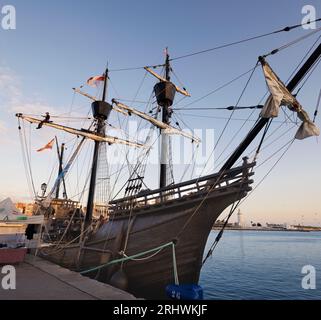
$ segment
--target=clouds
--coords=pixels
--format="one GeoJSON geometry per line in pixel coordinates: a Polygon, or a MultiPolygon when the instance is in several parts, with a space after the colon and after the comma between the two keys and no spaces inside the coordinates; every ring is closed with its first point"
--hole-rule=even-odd
{"type": "Polygon", "coordinates": [[[40,101],[39,97],[35,99],[30,97],[30,95],[23,94],[23,88],[21,79],[13,70],[6,66],[0,65],[0,97],[3,102],[3,106],[0,112],[7,112],[11,114],[14,113],[21,112],[31,114],[43,114],[48,111],[49,112],[54,112],[55,108],[44,102],[40,101]]]}
{"type": "Polygon", "coordinates": [[[0,97],[4,100],[11,105],[14,104],[20,100],[21,100],[21,96],[22,94],[20,88],[20,78],[8,67],[1,65],[0,66],[0,97]]]}
{"type": "Polygon", "coordinates": [[[0,146],[9,142],[10,142],[9,136],[9,132],[8,127],[5,123],[5,122],[0,120],[0,146]]]}
{"type": "Polygon", "coordinates": [[[16,135],[8,133],[14,133],[8,128],[16,128],[16,120],[14,115],[17,113],[21,113],[39,115],[39,116],[45,114],[46,112],[55,113],[56,108],[41,100],[41,99],[38,95],[35,99],[33,94],[24,94],[23,82],[20,76],[13,70],[7,66],[2,64],[0,67],[0,144],[15,143],[16,135]]]}
{"type": "MultiPolygon", "coordinates": [[[[0,144],[1,150],[6,150],[2,154],[0,161],[0,196],[10,196],[16,199],[24,199],[28,193],[21,153],[20,139],[19,139],[16,113],[34,114],[41,115],[47,112],[56,113],[57,108],[52,107],[47,103],[42,101],[42,97],[37,96],[32,92],[27,92],[24,80],[13,70],[7,66],[0,63],[0,144]]],[[[27,135],[27,145],[30,146],[30,155],[33,159],[34,168],[40,168],[39,174],[41,179],[44,179],[44,172],[47,172],[48,159],[44,160],[45,157],[35,158],[35,150],[49,140],[49,135],[52,140],[52,132],[43,130],[33,131],[33,128],[26,124],[22,128],[22,132],[27,135]]],[[[37,174],[38,170],[32,173],[37,174]]]]}

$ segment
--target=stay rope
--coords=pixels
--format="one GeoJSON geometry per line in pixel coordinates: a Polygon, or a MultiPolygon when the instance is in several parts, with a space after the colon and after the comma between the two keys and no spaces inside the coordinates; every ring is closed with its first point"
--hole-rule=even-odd
{"type": "Polygon", "coordinates": [[[318,115],[318,111],[320,106],[321,98],[321,88],[320,90],[317,102],[316,108],[315,110],[313,122],[315,123],[317,115],[318,115]]]}
{"type": "Polygon", "coordinates": [[[36,198],[37,194],[36,193],[34,181],[32,173],[30,158],[29,159],[30,154],[28,151],[28,146],[27,144],[25,131],[24,122],[21,123],[20,119],[18,119],[18,126],[20,142],[22,150],[23,158],[24,165],[27,182],[30,194],[30,196],[36,198]]]}
{"type": "MultiPolygon", "coordinates": [[[[170,61],[175,61],[194,56],[202,54],[209,52],[214,51],[233,46],[241,44],[255,40],[273,35],[284,32],[288,32],[303,26],[308,25],[312,23],[320,22],[321,18],[317,18],[319,19],[312,20],[305,23],[298,24],[290,26],[285,27],[274,31],[246,38],[236,41],[217,46],[207,49],[198,51],[183,55],[175,57],[170,59],[170,61]]],[[[133,67],[114,69],[108,70],[111,72],[129,71],[136,70],[144,69],[146,66],[140,66],[138,67],[133,67]]],[[[148,67],[153,68],[164,67],[164,64],[161,64],[157,65],[150,66],[148,67]]]]}

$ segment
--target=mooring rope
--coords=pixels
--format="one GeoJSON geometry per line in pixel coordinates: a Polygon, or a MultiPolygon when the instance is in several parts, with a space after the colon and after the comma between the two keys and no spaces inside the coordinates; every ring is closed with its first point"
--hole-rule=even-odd
{"type": "MultiPolygon", "coordinates": [[[[179,283],[177,264],[176,255],[175,244],[172,240],[172,242],[167,243],[156,248],[148,250],[145,251],[131,256],[127,256],[123,254],[124,256],[123,258],[117,259],[114,260],[102,265],[79,272],[83,275],[92,272],[100,270],[114,264],[121,263],[128,261],[134,261],[141,257],[146,255],[147,254],[156,252],[158,254],[159,253],[164,249],[171,246],[172,248],[173,263],[174,273],[175,284],[178,285],[179,283]]],[[[147,258],[149,258],[154,257],[156,254],[152,254],[152,255],[147,258]]]]}

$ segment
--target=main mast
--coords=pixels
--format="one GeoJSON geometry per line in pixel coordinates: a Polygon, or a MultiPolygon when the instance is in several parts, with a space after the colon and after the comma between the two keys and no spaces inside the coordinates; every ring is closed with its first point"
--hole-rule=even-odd
{"type": "MultiPolygon", "coordinates": [[[[154,88],[155,94],[157,99],[158,105],[162,107],[162,122],[169,125],[170,123],[172,113],[170,108],[173,104],[174,98],[175,98],[176,88],[174,84],[170,82],[170,73],[171,69],[170,64],[170,57],[166,49],[165,74],[165,80],[167,81],[162,81],[156,84],[154,88]]],[[[161,146],[160,169],[160,188],[164,188],[168,185],[167,174],[168,176],[169,153],[169,135],[164,132],[164,130],[161,130],[161,146]]]]}
{"type": "MultiPolygon", "coordinates": [[[[95,133],[101,136],[105,136],[105,121],[107,120],[110,113],[112,109],[111,105],[104,100],[106,100],[106,96],[108,77],[108,68],[105,73],[104,86],[102,100],[100,101],[94,101],[92,104],[92,109],[93,115],[96,120],[96,128],[95,133]]],[[[90,224],[92,220],[94,205],[94,201],[96,185],[97,172],[98,164],[98,160],[99,150],[101,142],[99,141],[95,141],[94,153],[93,156],[91,174],[89,190],[87,203],[87,207],[85,221],[86,227],[90,224]]]]}

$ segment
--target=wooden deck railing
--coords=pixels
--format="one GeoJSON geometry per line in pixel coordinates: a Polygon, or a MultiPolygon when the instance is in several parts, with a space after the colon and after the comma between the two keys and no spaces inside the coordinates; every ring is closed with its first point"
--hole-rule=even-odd
{"type": "Polygon", "coordinates": [[[234,183],[234,184],[243,180],[246,181],[253,173],[250,169],[254,167],[256,163],[248,163],[244,161],[243,165],[239,167],[231,169],[225,173],[217,173],[177,184],[165,187],[165,188],[154,190],[143,191],[134,196],[124,198],[116,200],[110,202],[109,213],[110,215],[117,214],[117,212],[123,212],[132,208],[140,208],[151,205],[161,204],[170,200],[178,199],[195,194],[204,193],[208,192],[209,188],[214,186],[213,190],[220,188],[225,188],[234,183]]]}

